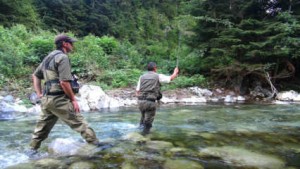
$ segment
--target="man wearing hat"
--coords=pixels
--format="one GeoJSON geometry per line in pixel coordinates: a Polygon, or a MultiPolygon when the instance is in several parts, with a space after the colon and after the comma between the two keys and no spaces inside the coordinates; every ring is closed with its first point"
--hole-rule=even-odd
{"type": "Polygon", "coordinates": [[[42,141],[45,140],[59,118],[74,130],[81,134],[88,144],[100,145],[95,133],[92,128],[90,128],[80,113],[80,109],[78,103],[75,98],[75,96],[70,83],[73,79],[71,72],[71,68],[70,61],[67,54],[73,50],[73,43],[77,41],[64,34],[60,34],[55,39],[56,50],[52,51],[49,55],[44,58],[42,62],[35,71],[32,76],[34,88],[39,98],[41,98],[41,107],[42,111],[33,133],[30,145],[31,151],[27,153],[31,155],[35,154],[40,146],[42,141]],[[45,82],[43,91],[42,92],[41,81],[43,78],[45,82]]]}
{"type": "Polygon", "coordinates": [[[138,99],[138,103],[139,109],[141,113],[140,126],[143,129],[142,134],[145,135],[149,134],[151,128],[153,123],[156,111],[156,101],[161,99],[162,96],[160,91],[161,85],[161,83],[168,83],[177,77],[179,71],[178,67],[175,68],[172,75],[170,76],[165,75],[156,73],[157,71],[157,67],[155,62],[149,62],[147,66],[147,70],[149,71],[140,77],[136,88],[136,92],[138,99]]]}

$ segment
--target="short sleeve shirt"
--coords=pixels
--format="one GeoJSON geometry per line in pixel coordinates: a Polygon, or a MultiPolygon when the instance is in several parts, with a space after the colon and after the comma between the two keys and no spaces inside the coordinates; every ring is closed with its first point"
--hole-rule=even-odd
{"type": "Polygon", "coordinates": [[[57,50],[55,50],[49,54],[37,68],[34,73],[34,75],[41,79],[49,80],[58,79],[61,81],[68,81],[72,80],[71,67],[70,61],[68,57],[68,56],[61,51],[57,50]],[[44,63],[47,59],[49,57],[53,57],[54,55],[54,61],[52,58],[49,64],[49,69],[52,71],[47,70],[44,73],[42,68],[44,63]],[[45,73],[47,73],[46,76],[45,78],[45,73]]]}
{"type": "MultiPolygon", "coordinates": [[[[158,74],[159,76],[159,82],[162,83],[170,83],[171,79],[171,76],[169,76],[162,74],[158,74]]],[[[140,77],[137,85],[136,90],[137,91],[141,90],[140,89],[140,77]]]]}

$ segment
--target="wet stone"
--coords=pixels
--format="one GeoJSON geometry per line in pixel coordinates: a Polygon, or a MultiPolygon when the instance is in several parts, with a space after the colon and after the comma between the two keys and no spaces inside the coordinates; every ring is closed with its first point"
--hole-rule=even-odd
{"type": "Polygon", "coordinates": [[[145,137],[140,134],[136,132],[132,132],[134,133],[129,133],[121,138],[124,140],[128,140],[136,143],[143,143],[149,140],[149,138],[145,137]]]}
{"type": "Polygon", "coordinates": [[[81,162],[76,162],[72,164],[71,165],[68,169],[95,169],[97,168],[96,165],[90,162],[89,162],[79,161],[81,162]]]}
{"type": "Polygon", "coordinates": [[[35,168],[40,168],[55,169],[61,169],[66,167],[62,164],[62,161],[54,159],[48,158],[44,158],[46,159],[37,160],[39,161],[35,162],[35,168]]]}
{"type": "Polygon", "coordinates": [[[271,155],[254,152],[241,148],[234,147],[230,146],[226,146],[222,147],[209,147],[201,150],[200,152],[200,156],[206,157],[204,156],[217,157],[223,159],[225,162],[233,166],[239,167],[252,168],[274,169],[282,169],[285,165],[285,163],[280,159],[271,155]]]}
{"type": "Polygon", "coordinates": [[[11,166],[6,168],[7,169],[31,169],[35,168],[35,167],[34,163],[22,163],[20,164],[11,166]]]}
{"type": "Polygon", "coordinates": [[[213,134],[209,133],[200,133],[200,136],[205,139],[210,140],[214,139],[214,138],[213,134]]]}
{"type": "Polygon", "coordinates": [[[122,165],[121,169],[137,169],[137,167],[136,167],[130,162],[124,162],[122,165]]]}
{"type": "Polygon", "coordinates": [[[172,160],[170,159],[166,161],[164,165],[164,169],[204,169],[202,165],[198,163],[193,161],[180,159],[176,160],[172,160]]]}
{"type": "Polygon", "coordinates": [[[73,155],[77,154],[77,153],[81,147],[82,147],[86,144],[77,142],[75,140],[71,139],[58,138],[54,140],[49,144],[48,150],[50,154],[58,155],[60,156],[73,155]]]}
{"type": "Polygon", "coordinates": [[[152,150],[157,150],[157,151],[169,149],[173,148],[173,144],[169,142],[161,141],[150,141],[146,143],[146,147],[152,150]]]}

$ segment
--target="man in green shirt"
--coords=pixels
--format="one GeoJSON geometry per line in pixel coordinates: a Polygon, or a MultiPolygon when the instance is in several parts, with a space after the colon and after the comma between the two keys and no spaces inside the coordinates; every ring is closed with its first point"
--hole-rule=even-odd
{"type": "Polygon", "coordinates": [[[42,141],[45,140],[59,118],[74,130],[81,134],[88,144],[100,145],[95,133],[92,128],[91,129],[80,113],[80,109],[78,103],[75,98],[75,96],[70,83],[73,79],[71,72],[71,67],[69,57],[66,55],[73,50],[73,44],[76,40],[67,36],[68,35],[60,34],[55,39],[56,50],[53,51],[45,58],[32,75],[34,88],[39,98],[41,98],[41,107],[42,111],[33,133],[30,145],[31,151],[27,154],[31,155],[35,154],[40,146],[42,141]],[[44,89],[42,93],[41,80],[44,79],[45,83],[44,89]]]}

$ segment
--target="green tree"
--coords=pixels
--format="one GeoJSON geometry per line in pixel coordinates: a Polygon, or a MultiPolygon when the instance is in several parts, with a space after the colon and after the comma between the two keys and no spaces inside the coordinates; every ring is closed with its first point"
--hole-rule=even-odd
{"type": "Polygon", "coordinates": [[[86,16],[88,16],[87,11],[88,9],[86,5],[83,0],[71,0],[67,1],[63,0],[54,0],[50,1],[46,0],[35,0],[35,4],[44,24],[43,28],[53,30],[53,29],[58,31],[59,32],[66,32],[71,31],[79,35],[83,35],[87,33],[85,31],[84,33],[84,28],[87,23],[83,22],[86,20],[86,16]]]}
{"type": "Polygon", "coordinates": [[[0,0],[0,25],[2,25],[6,27],[10,27],[16,24],[22,24],[29,28],[33,29],[40,25],[40,21],[38,13],[36,12],[36,8],[33,3],[34,0],[0,0]]]}

